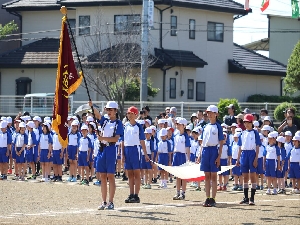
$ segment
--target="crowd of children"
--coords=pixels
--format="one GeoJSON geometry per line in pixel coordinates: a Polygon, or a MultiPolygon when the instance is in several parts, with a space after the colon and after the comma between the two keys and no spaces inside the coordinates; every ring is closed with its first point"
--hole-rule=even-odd
{"type": "MultiPolygon", "coordinates": [[[[113,201],[116,187],[115,177],[119,178],[123,167],[123,180],[128,180],[129,190],[129,197],[125,199],[125,203],[140,203],[139,195],[140,187],[144,189],[152,189],[151,185],[160,179],[159,188],[167,188],[167,183],[173,182],[174,177],[155,164],[155,162],[165,166],[179,166],[189,161],[201,164],[199,169],[205,173],[205,185],[206,199],[202,205],[206,207],[216,206],[216,191],[226,191],[229,178],[233,180],[232,191],[244,191],[244,199],[239,203],[253,205],[256,190],[264,190],[265,177],[267,185],[266,195],[286,194],[286,187],[292,187],[292,193],[299,193],[300,177],[300,131],[296,132],[294,136],[288,131],[279,134],[271,129],[270,124],[263,124],[261,128],[258,123],[251,114],[243,115],[244,131],[234,122],[230,127],[217,121],[218,108],[212,104],[206,110],[209,121],[205,122],[195,120],[196,115],[192,115],[190,124],[185,118],[175,117],[170,114],[168,118],[159,118],[154,126],[149,119],[137,120],[139,112],[137,108],[132,106],[127,111],[126,117],[128,121],[122,123],[117,117],[118,103],[111,101],[106,104],[104,115],[96,110],[92,113],[82,114],[82,122],[75,116],[68,117],[69,132],[68,137],[68,147],[64,150],[59,141],[58,134],[51,128],[51,118],[45,117],[43,121],[39,116],[32,117],[26,116],[17,117],[13,122],[12,117],[1,117],[0,122],[0,180],[7,180],[7,174],[11,174],[14,165],[15,179],[25,181],[25,175],[29,167],[31,175],[28,179],[35,179],[41,175],[41,181],[61,182],[63,169],[70,171],[67,182],[76,182],[79,178],[82,185],[87,185],[95,179],[95,185],[101,186],[102,202],[98,209],[114,209],[113,201]],[[231,170],[218,175],[220,166],[237,165],[231,170]],[[249,180],[251,184],[251,193],[249,198],[249,180]],[[287,176],[292,183],[287,183],[287,176]]],[[[187,182],[177,177],[175,185],[176,191],[173,200],[185,200],[187,182]]],[[[200,182],[193,182],[191,186],[201,191],[200,182]]]]}

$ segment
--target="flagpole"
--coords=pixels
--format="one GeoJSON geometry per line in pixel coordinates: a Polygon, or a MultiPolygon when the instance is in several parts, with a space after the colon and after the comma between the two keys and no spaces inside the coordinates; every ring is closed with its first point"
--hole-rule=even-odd
{"type": "MultiPolygon", "coordinates": [[[[80,69],[82,73],[81,73],[83,77],[84,82],[87,92],[88,98],[90,102],[92,101],[91,98],[87,84],[87,82],[83,72],[82,64],[79,55],[78,50],[76,44],[71,27],[67,16],[67,10],[65,6],[62,6],[60,10],[62,14],[64,14],[66,18],[67,23],[71,36],[72,41],[75,49],[76,54],[80,69]]],[[[93,104],[92,106],[91,104],[92,114],[95,120],[95,116],[93,104]]],[[[97,129],[96,128],[98,134],[99,132],[97,127],[97,129]]]]}

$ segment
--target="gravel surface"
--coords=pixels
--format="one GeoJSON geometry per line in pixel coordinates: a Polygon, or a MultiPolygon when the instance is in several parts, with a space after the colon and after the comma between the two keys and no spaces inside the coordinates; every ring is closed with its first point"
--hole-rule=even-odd
{"type": "MultiPolygon", "coordinates": [[[[175,193],[174,184],[169,184],[167,189],[159,189],[157,185],[152,185],[152,190],[147,190],[141,189],[140,195],[141,203],[137,204],[127,204],[123,202],[128,195],[129,190],[126,182],[117,179],[117,187],[115,199],[115,210],[110,210],[98,211],[97,208],[101,201],[100,196],[100,187],[94,186],[84,186],[74,183],[43,183],[36,181],[13,181],[10,176],[8,181],[0,181],[0,188],[1,192],[0,199],[1,204],[0,209],[0,224],[101,224],[105,223],[110,224],[149,224],[153,223],[158,224],[266,224],[299,224],[300,218],[300,195],[292,194],[272,196],[265,195],[265,191],[257,191],[255,200],[256,206],[242,205],[237,204],[244,197],[242,192],[233,191],[219,192],[216,199],[217,203],[217,207],[211,208],[205,208],[201,205],[205,199],[205,195],[204,191],[195,191],[191,188],[187,189],[185,201],[173,201],[172,198],[175,193]]],[[[228,189],[231,190],[231,182],[228,189]]]]}

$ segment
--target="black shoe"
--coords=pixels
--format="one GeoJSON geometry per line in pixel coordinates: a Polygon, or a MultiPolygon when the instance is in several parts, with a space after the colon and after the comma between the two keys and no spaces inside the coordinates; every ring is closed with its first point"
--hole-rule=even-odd
{"type": "Polygon", "coordinates": [[[254,200],[255,199],[250,198],[249,205],[255,205],[254,200]]]}
{"type": "Polygon", "coordinates": [[[129,203],[140,203],[140,198],[136,195],[133,196],[133,197],[129,199],[129,203]]]}
{"type": "Polygon", "coordinates": [[[233,181],[234,179],[234,177],[232,175],[230,179],[229,180],[229,181],[233,181]]]}
{"type": "Polygon", "coordinates": [[[157,183],[157,179],[155,177],[152,182],[153,183],[157,183]]]}
{"type": "Polygon", "coordinates": [[[93,182],[93,181],[92,177],[89,177],[89,182],[93,182]]]}
{"type": "Polygon", "coordinates": [[[128,181],[128,177],[124,176],[122,179],[122,181],[128,181]]]}
{"type": "Polygon", "coordinates": [[[210,198],[209,204],[211,207],[215,207],[216,205],[215,199],[214,198],[210,198]]]}
{"type": "Polygon", "coordinates": [[[203,204],[204,207],[210,207],[210,198],[207,198],[203,204]]]}
{"type": "Polygon", "coordinates": [[[249,204],[249,198],[245,198],[245,196],[241,202],[240,200],[240,204],[249,204]]]}
{"type": "Polygon", "coordinates": [[[77,175],[77,180],[80,180],[81,176],[80,178],[80,175],[77,175]]]}
{"type": "Polygon", "coordinates": [[[134,195],[129,195],[127,199],[125,199],[125,203],[130,203],[130,201],[133,197],[134,199],[134,195]]]}

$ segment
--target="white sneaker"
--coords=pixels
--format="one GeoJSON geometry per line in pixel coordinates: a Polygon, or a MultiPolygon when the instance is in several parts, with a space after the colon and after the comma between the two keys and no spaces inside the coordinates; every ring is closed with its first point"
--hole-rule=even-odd
{"type": "Polygon", "coordinates": [[[167,183],[163,183],[162,188],[166,189],[167,187],[167,183]]]}
{"type": "Polygon", "coordinates": [[[300,194],[300,190],[298,189],[294,189],[294,193],[296,194],[300,194]]]}
{"type": "Polygon", "coordinates": [[[45,182],[45,178],[41,178],[41,182],[45,182]]]}
{"type": "Polygon", "coordinates": [[[277,195],[277,193],[278,193],[276,189],[275,188],[272,192],[272,195],[277,195]]]}
{"type": "Polygon", "coordinates": [[[266,193],[267,195],[271,195],[271,190],[269,189],[267,189],[266,193]]]}

